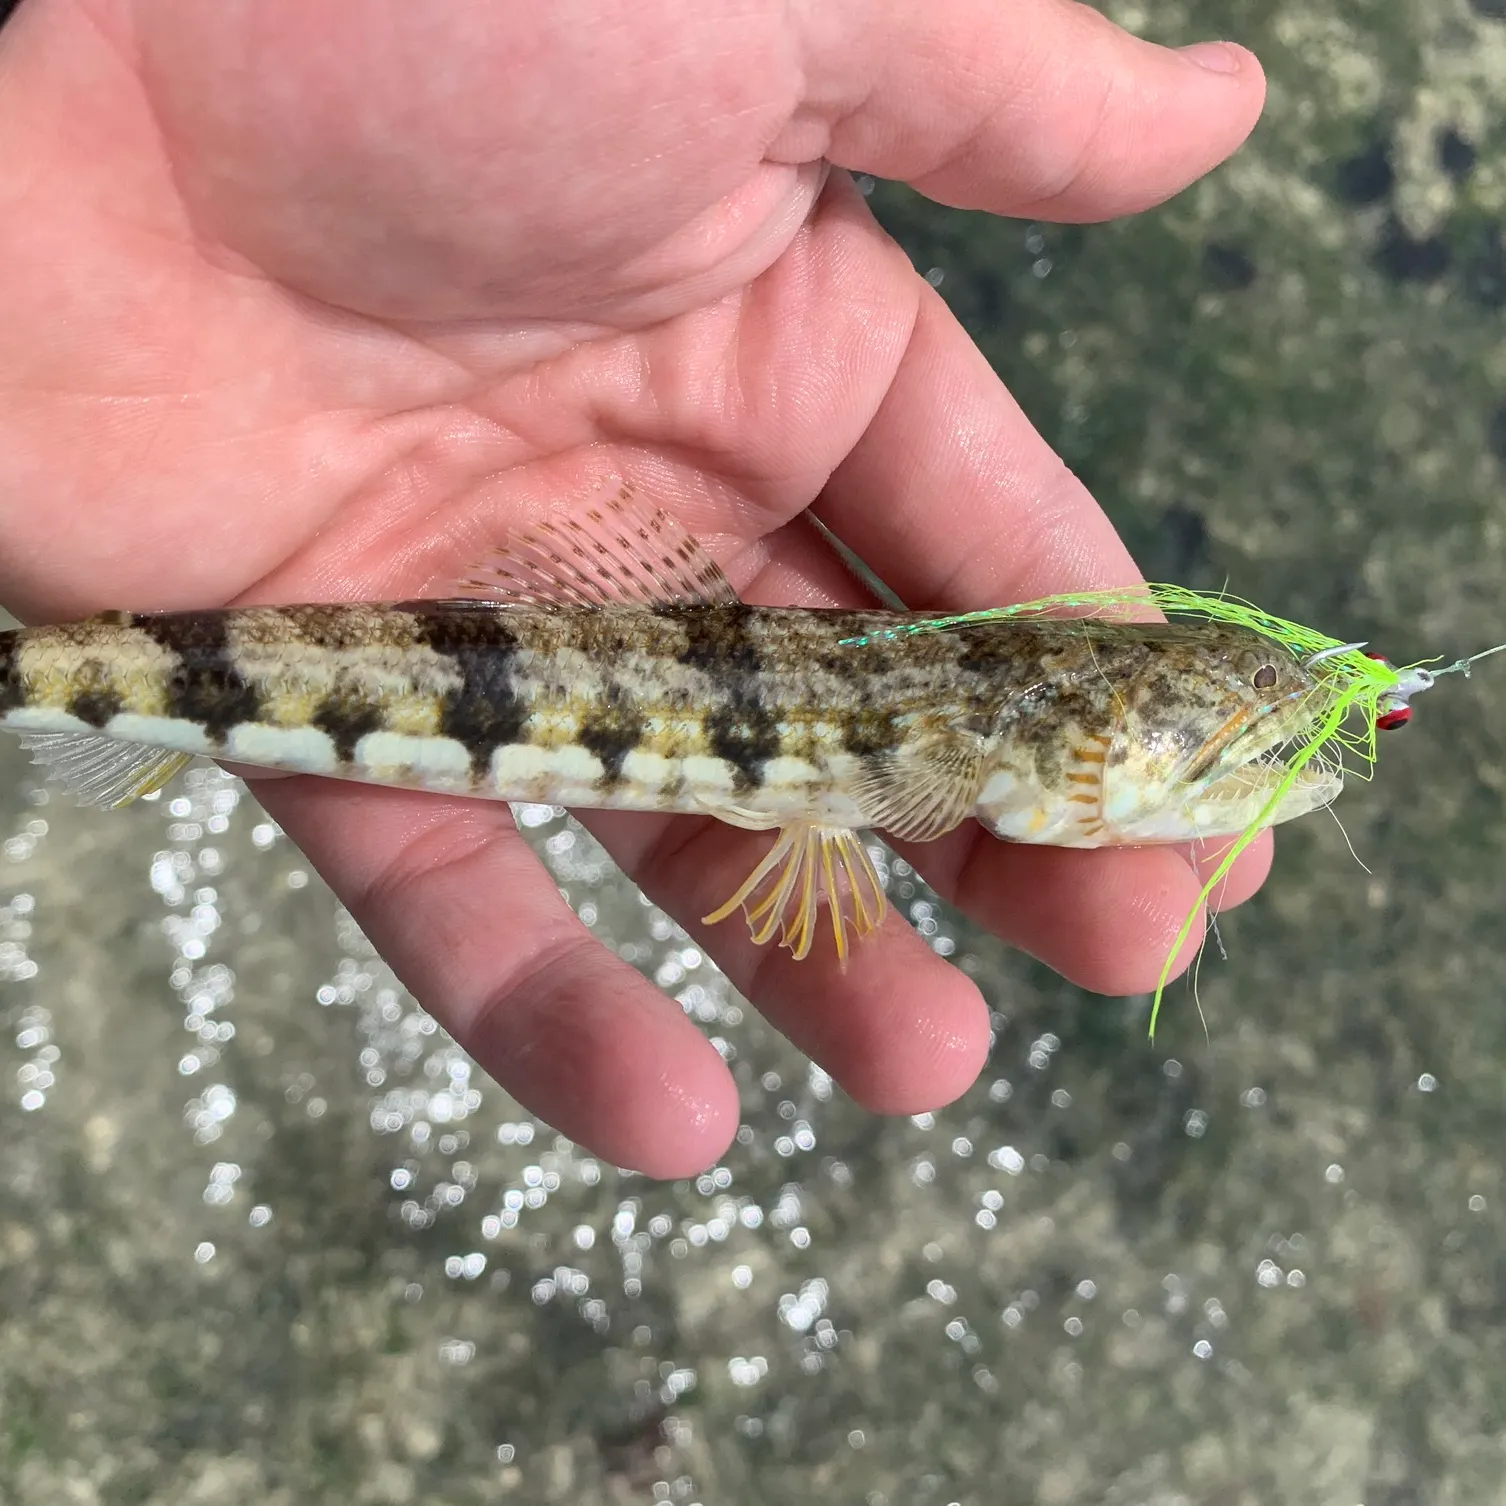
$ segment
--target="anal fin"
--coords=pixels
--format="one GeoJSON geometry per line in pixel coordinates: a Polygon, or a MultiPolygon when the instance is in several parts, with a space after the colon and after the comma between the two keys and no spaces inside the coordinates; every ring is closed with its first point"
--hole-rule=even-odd
{"type": "Polygon", "coordinates": [[[710,795],[693,791],[690,797],[701,810],[719,820],[744,830],[763,831],[775,829],[783,824],[781,818],[752,810],[738,805],[722,795],[710,795]]]}
{"type": "Polygon", "coordinates": [[[888,907],[883,885],[858,831],[797,821],[781,827],[776,843],[739,888],[723,905],[702,919],[704,924],[715,924],[742,908],[755,944],[764,945],[776,936],[798,961],[809,955],[818,930],[818,910],[823,900],[827,905],[839,961],[845,964],[849,951],[848,930],[863,938],[880,928],[888,907]]]}
{"type": "Polygon", "coordinates": [[[32,761],[85,805],[114,810],[160,790],[192,761],[192,754],[69,732],[35,732],[21,734],[22,745],[32,754],[32,761]]]}

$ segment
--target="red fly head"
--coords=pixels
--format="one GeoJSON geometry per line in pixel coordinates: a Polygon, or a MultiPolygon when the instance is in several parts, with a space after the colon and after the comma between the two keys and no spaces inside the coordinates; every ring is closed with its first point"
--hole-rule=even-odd
{"type": "MultiPolygon", "coordinates": [[[[1387,709],[1378,712],[1375,722],[1376,729],[1384,731],[1394,730],[1404,726],[1411,720],[1413,712],[1409,704],[1401,700],[1391,700],[1387,705],[1387,709]]],[[[1390,661],[1380,654],[1372,651],[1366,653],[1366,657],[1390,667],[1390,661]]]]}

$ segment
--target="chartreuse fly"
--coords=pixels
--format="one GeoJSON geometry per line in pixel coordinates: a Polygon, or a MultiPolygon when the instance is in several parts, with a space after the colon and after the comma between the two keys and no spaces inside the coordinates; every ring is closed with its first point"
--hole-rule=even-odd
{"type": "Polygon", "coordinates": [[[767,853],[707,924],[742,909],[757,943],[778,939],[800,959],[817,943],[822,907],[838,958],[884,922],[887,898],[862,832],[924,843],[973,818],[1005,841],[1084,847],[1236,839],[1203,893],[1207,897],[1257,831],[1330,804],[1349,771],[1368,772],[1377,729],[1401,724],[1413,696],[1446,671],[1402,668],[1231,598],[1166,587],[1061,596],[991,611],[948,615],[755,607],[741,603],[719,566],[675,523],[622,489],[576,516],[542,524],[484,561],[444,599],[156,613],[111,612],[77,623],[0,633],[0,726],[21,733],[39,762],[87,802],[114,807],[163,786],[192,756],[465,797],[703,815],[776,836],[767,853]],[[1140,622],[1151,607],[1178,621],[1140,622]]]}

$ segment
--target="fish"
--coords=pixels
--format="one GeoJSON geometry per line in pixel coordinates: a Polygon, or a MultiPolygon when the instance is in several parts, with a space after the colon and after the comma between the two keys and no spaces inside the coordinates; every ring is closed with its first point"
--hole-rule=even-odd
{"type": "Polygon", "coordinates": [[[1218,840],[1326,807],[1343,787],[1337,763],[1313,758],[1293,769],[1284,758],[1326,704],[1322,676],[1286,644],[1240,623],[1123,621],[1010,612],[949,619],[930,613],[761,606],[743,603],[718,565],[679,524],[624,487],[580,514],[543,522],[490,555],[441,599],[106,613],[75,622],[0,633],[0,729],[18,733],[39,765],[86,803],[112,809],[160,789],[194,757],[446,795],[572,807],[712,816],[734,827],[774,833],[773,844],[707,925],[741,910],[758,945],[776,938],[799,959],[814,947],[824,907],[839,960],[884,923],[887,897],[864,834],[926,843],[973,819],[1002,841],[1084,848],[1218,840]]]}

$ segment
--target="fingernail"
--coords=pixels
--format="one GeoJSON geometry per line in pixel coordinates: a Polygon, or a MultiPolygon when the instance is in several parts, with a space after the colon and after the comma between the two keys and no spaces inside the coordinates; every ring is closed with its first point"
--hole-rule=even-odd
{"type": "Polygon", "coordinates": [[[1238,72],[1241,66],[1241,50],[1225,42],[1203,42],[1179,48],[1180,54],[1204,69],[1216,72],[1230,74],[1238,72]]]}

